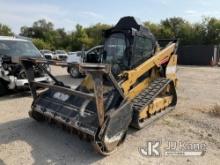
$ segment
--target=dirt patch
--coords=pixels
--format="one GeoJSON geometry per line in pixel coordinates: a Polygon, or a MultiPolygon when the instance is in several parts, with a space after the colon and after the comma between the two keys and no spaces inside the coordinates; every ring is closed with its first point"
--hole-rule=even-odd
{"type": "Polygon", "coordinates": [[[200,111],[199,112],[207,114],[211,116],[212,117],[220,118],[220,105],[218,104],[214,104],[216,105],[205,107],[193,107],[192,109],[196,111],[200,111]]]}
{"type": "Polygon", "coordinates": [[[211,116],[220,118],[220,105],[217,104],[215,105],[214,106],[210,111],[209,113],[211,116]]]}

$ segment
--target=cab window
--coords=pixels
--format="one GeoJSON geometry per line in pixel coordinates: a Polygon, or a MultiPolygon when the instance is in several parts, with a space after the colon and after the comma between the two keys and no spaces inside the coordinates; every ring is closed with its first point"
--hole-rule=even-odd
{"type": "Polygon", "coordinates": [[[152,40],[148,38],[144,37],[137,36],[135,37],[134,48],[134,62],[136,63],[143,59],[149,58],[152,55],[153,51],[153,47],[152,40]]]}
{"type": "Polygon", "coordinates": [[[105,59],[106,61],[111,63],[122,59],[124,56],[125,51],[126,47],[126,42],[124,34],[120,33],[117,33],[113,34],[109,37],[105,43],[104,48],[106,59],[105,59]]]}

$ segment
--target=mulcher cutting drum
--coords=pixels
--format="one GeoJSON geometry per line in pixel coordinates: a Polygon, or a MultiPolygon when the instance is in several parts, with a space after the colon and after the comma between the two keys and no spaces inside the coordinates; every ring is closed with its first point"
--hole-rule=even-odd
{"type": "Polygon", "coordinates": [[[132,119],[132,111],[131,107],[129,103],[124,104],[117,109],[110,109],[106,114],[103,126],[99,128],[99,122],[97,113],[96,104],[93,100],[87,100],[81,97],[68,94],[64,94],[66,93],[54,90],[48,90],[45,92],[35,100],[32,107],[32,111],[30,111],[30,116],[34,118],[39,121],[46,120],[50,122],[54,121],[59,124],[59,123],[70,131],[76,133],[81,137],[86,139],[92,142],[96,147],[96,149],[104,154],[113,151],[117,145],[123,141],[127,131],[129,124],[132,119]]]}

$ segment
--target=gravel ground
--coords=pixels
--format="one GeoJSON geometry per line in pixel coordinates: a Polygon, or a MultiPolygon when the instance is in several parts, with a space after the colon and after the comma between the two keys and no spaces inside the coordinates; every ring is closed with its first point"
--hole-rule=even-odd
{"type": "MultiPolygon", "coordinates": [[[[127,138],[124,144],[120,147],[116,153],[107,157],[100,156],[99,154],[95,153],[92,147],[88,142],[82,141],[76,136],[71,135],[57,127],[46,123],[41,124],[28,117],[28,112],[30,108],[32,100],[29,92],[13,93],[0,98],[0,165],[43,164],[116,164],[126,165],[130,164],[134,165],[139,164],[198,164],[202,165],[205,164],[216,165],[220,164],[220,108],[216,105],[220,105],[220,82],[220,73],[219,75],[220,68],[200,67],[184,67],[180,66],[178,70],[179,85],[177,90],[178,94],[178,104],[176,109],[150,126],[139,131],[130,128],[127,138]],[[189,143],[204,143],[207,149],[203,156],[164,156],[163,151],[166,146],[168,141],[183,141],[189,143]],[[162,156],[158,157],[145,157],[139,153],[138,148],[146,146],[146,142],[153,140],[162,140],[161,146],[162,156]]],[[[65,68],[53,67],[52,70],[58,78],[63,80],[74,87],[82,81],[73,79],[66,72],[65,68]]]]}

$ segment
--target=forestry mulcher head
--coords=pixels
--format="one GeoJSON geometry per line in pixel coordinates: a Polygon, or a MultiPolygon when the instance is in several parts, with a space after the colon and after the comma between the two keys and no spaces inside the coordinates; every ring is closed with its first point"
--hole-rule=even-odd
{"type": "Polygon", "coordinates": [[[41,65],[48,62],[44,60],[31,58],[21,60],[26,70],[32,94],[34,99],[29,115],[38,121],[42,121],[46,120],[53,123],[58,123],[69,131],[77,134],[82,138],[84,138],[92,142],[97,151],[104,155],[110,154],[124,141],[129,125],[131,125],[138,129],[142,128],[167,112],[176,105],[176,94],[175,90],[176,78],[175,70],[176,66],[176,54],[177,43],[169,43],[164,49],[160,49],[152,33],[141,25],[132,17],[124,17],[112,28],[104,32],[105,41],[104,46],[104,51],[100,54],[87,54],[85,58],[85,63],[80,64],[80,68],[85,72],[87,76],[77,88],[73,89],[59,81],[41,65]],[[53,84],[34,82],[33,69],[33,63],[43,70],[54,80],[53,84]],[[43,92],[36,92],[37,87],[46,88],[43,92]]]}

